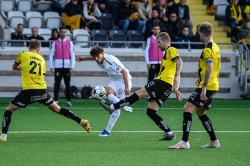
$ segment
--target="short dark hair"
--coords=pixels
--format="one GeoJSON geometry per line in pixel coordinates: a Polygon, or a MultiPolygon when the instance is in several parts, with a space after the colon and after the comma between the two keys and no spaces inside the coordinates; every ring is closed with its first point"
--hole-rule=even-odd
{"type": "Polygon", "coordinates": [[[22,23],[18,23],[20,24],[17,24],[17,29],[21,24],[21,26],[25,27],[24,26],[22,23]]]}
{"type": "Polygon", "coordinates": [[[99,55],[99,54],[104,52],[104,49],[100,46],[93,46],[93,47],[90,52],[90,56],[91,56],[95,57],[99,55]]]}
{"type": "Polygon", "coordinates": [[[159,24],[153,24],[152,29],[155,29],[153,28],[157,26],[161,29],[159,24]]]}
{"type": "Polygon", "coordinates": [[[35,50],[41,47],[41,42],[39,40],[35,39],[31,39],[29,43],[29,49],[31,50],[35,50]]]}
{"type": "Polygon", "coordinates": [[[67,32],[67,28],[63,26],[59,28],[59,32],[60,31],[63,29],[65,29],[67,32]]]}
{"type": "Polygon", "coordinates": [[[188,28],[189,30],[189,27],[188,26],[184,26],[183,25],[182,30],[184,30],[184,28],[188,28]]]}

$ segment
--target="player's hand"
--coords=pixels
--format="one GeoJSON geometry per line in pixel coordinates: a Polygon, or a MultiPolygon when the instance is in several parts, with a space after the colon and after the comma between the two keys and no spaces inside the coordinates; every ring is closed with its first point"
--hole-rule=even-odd
{"type": "Polygon", "coordinates": [[[151,64],[147,64],[147,68],[150,69],[151,68],[151,64]]]}
{"type": "Polygon", "coordinates": [[[196,86],[200,85],[199,84],[199,80],[197,78],[196,82],[196,86]]]}
{"type": "Polygon", "coordinates": [[[54,73],[54,68],[50,68],[51,73],[54,73]]]}
{"type": "Polygon", "coordinates": [[[80,62],[85,60],[84,57],[85,56],[77,56],[76,59],[77,62],[80,62]]]}
{"type": "Polygon", "coordinates": [[[71,74],[74,70],[74,68],[70,68],[70,72],[71,74]]]}
{"type": "Polygon", "coordinates": [[[125,91],[124,89],[126,95],[129,95],[130,93],[129,87],[125,87],[125,91]]]}
{"type": "Polygon", "coordinates": [[[175,92],[176,97],[179,101],[183,101],[182,100],[181,96],[182,97],[181,93],[177,90],[173,91],[175,92]]]}
{"type": "Polygon", "coordinates": [[[208,98],[206,96],[206,88],[203,87],[201,92],[200,99],[203,100],[207,100],[208,98]]]}

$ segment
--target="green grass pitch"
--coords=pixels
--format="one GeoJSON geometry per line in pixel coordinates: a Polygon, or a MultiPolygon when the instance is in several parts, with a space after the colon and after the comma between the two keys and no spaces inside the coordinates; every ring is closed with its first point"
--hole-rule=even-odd
{"type": "MultiPolygon", "coordinates": [[[[132,113],[122,111],[120,116],[109,137],[100,137],[96,136],[106,127],[110,115],[104,111],[97,100],[93,100],[73,99],[71,110],[81,117],[90,121],[92,128],[92,132],[88,133],[79,125],[73,121],[49,111],[46,107],[37,103],[30,105],[25,109],[21,109],[13,113],[7,142],[0,142],[0,165],[7,166],[104,166],[164,166],[168,165],[179,166],[246,166],[250,165],[250,119],[250,100],[213,100],[212,107],[207,113],[211,120],[217,136],[221,143],[221,148],[217,149],[203,149],[199,147],[205,145],[210,140],[198,118],[194,113],[189,141],[191,146],[190,150],[169,150],[168,146],[175,144],[181,139],[182,133],[182,108],[186,101],[179,102],[172,99],[168,100],[158,112],[177,136],[176,140],[170,141],[157,141],[165,134],[146,116],[147,100],[143,99],[132,105],[134,109],[132,113]]],[[[2,117],[6,107],[12,99],[0,99],[0,117],[2,117]]],[[[61,98],[59,105],[66,108],[66,101],[61,98]]]]}

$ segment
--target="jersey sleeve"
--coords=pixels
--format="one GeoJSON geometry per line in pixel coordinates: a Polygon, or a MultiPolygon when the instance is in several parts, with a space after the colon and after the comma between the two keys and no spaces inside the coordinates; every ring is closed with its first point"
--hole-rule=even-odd
{"type": "Polygon", "coordinates": [[[179,54],[177,49],[173,47],[169,47],[171,48],[167,50],[168,53],[167,54],[172,58],[170,58],[173,62],[178,56],[179,58],[179,54]]]}
{"type": "Polygon", "coordinates": [[[21,51],[18,55],[15,61],[17,64],[21,64],[21,60],[23,51],[21,51]]]}
{"type": "Polygon", "coordinates": [[[214,61],[213,60],[212,51],[213,50],[209,48],[205,48],[203,52],[203,57],[207,63],[210,62],[214,61]]]}

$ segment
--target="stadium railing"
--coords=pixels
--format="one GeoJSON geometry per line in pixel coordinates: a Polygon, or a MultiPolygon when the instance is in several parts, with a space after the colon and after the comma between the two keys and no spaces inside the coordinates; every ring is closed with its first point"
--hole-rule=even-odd
{"type": "Polygon", "coordinates": [[[248,85],[248,79],[250,82],[250,73],[248,72],[250,64],[250,52],[248,46],[250,46],[249,44],[247,47],[247,44],[243,42],[241,42],[239,46],[239,54],[238,69],[239,73],[238,74],[239,78],[240,86],[243,90],[244,94],[240,95],[243,97],[250,97],[250,87],[248,85]]]}
{"type": "MultiPolygon", "coordinates": [[[[112,43],[124,43],[125,45],[126,46],[120,48],[131,48],[129,45],[130,43],[134,43],[141,44],[141,48],[140,46],[139,48],[144,50],[146,45],[145,41],[110,41],[76,41],[72,40],[73,43],[77,45],[77,43],[89,43],[87,44],[89,45],[82,48],[88,47],[86,48],[92,47],[95,43],[95,45],[99,45],[99,43],[106,43],[106,46],[104,47],[108,48],[112,46],[112,43]]],[[[12,40],[0,39],[1,50],[2,49],[4,49],[6,47],[11,47],[11,42],[29,42],[29,40],[12,40]]],[[[188,51],[191,52],[192,48],[191,49],[191,45],[199,45],[204,43],[198,42],[171,42],[171,44],[177,44],[188,45],[188,51]]],[[[237,50],[237,44],[232,42],[231,43],[227,42],[215,42],[219,45],[228,45],[233,47],[233,51],[236,52],[237,50]]],[[[45,40],[40,42],[44,43],[43,42],[47,43],[49,42],[51,47],[51,45],[53,41],[51,40],[45,40]]],[[[135,47],[131,47],[133,48],[135,47]]]]}

